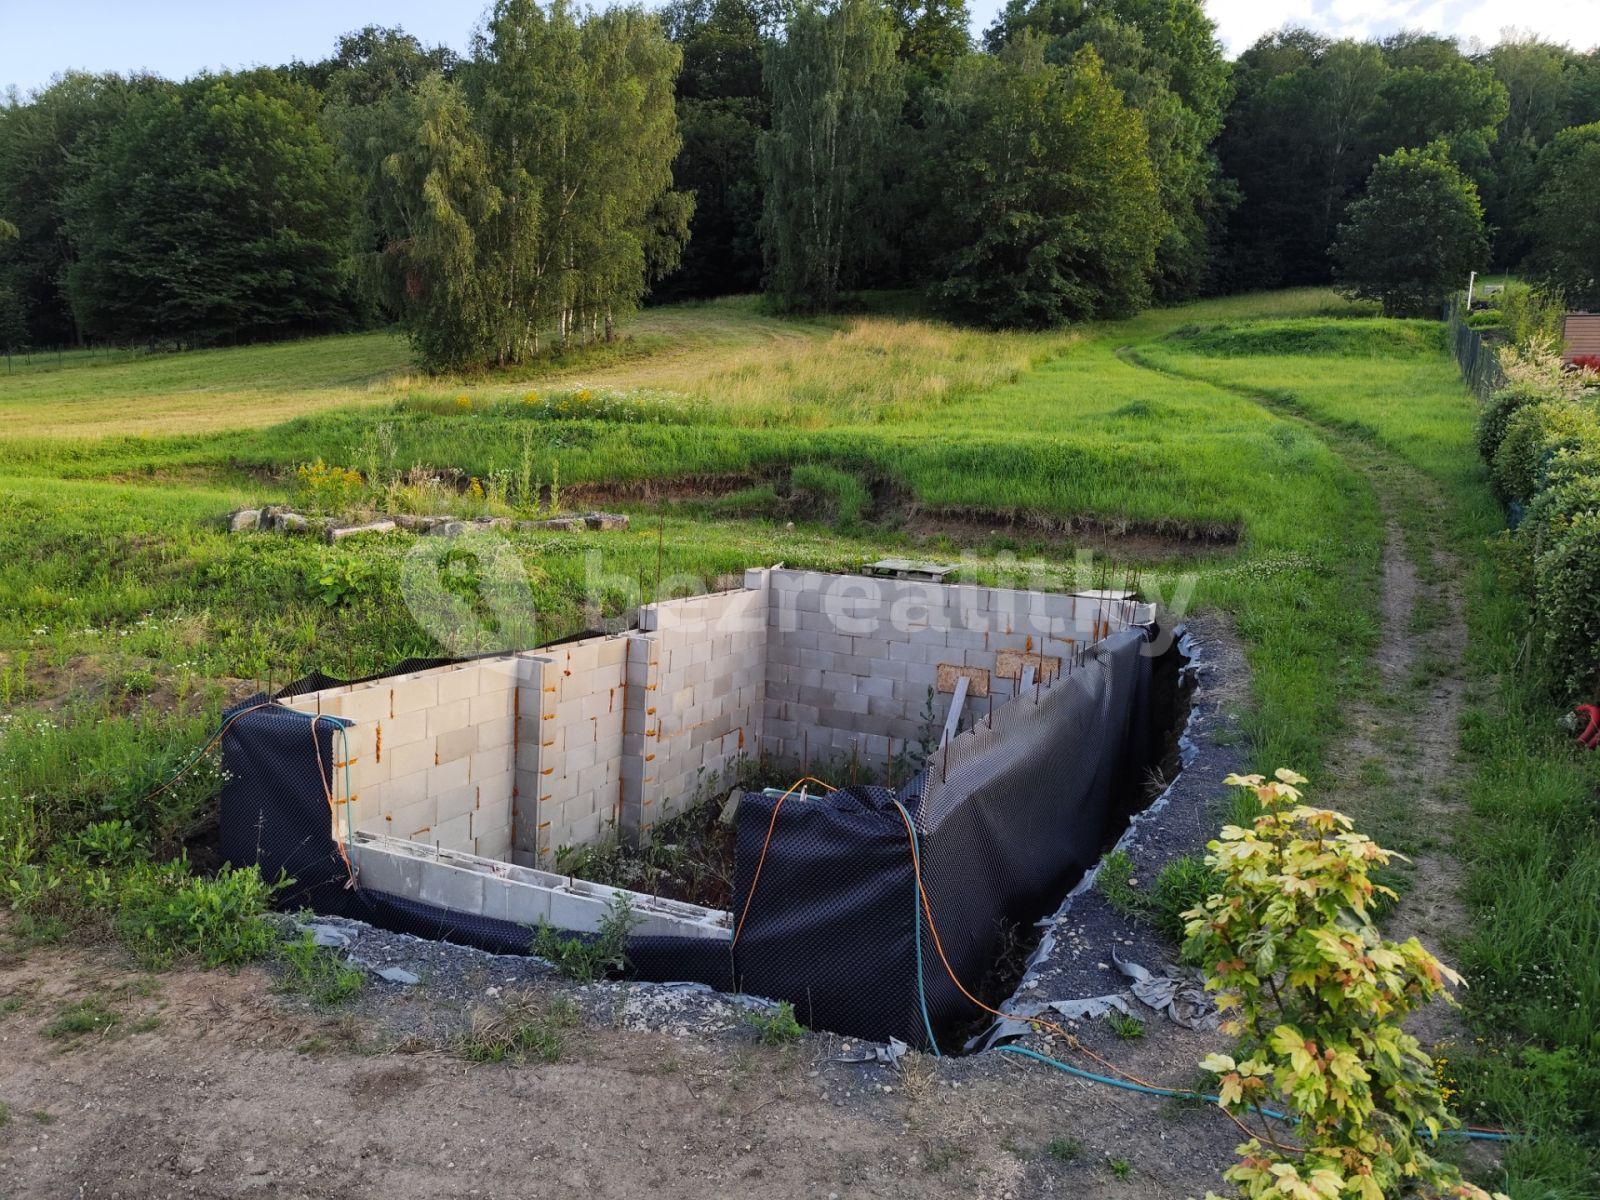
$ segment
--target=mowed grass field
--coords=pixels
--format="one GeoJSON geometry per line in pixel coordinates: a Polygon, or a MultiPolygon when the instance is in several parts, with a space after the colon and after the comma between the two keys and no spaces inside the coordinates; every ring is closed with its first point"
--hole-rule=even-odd
{"type": "Polygon", "coordinates": [[[581,630],[585,594],[599,591],[606,615],[626,614],[663,576],[711,580],[759,562],[847,570],[886,553],[969,554],[979,579],[997,578],[1019,556],[1069,587],[1076,551],[1091,550],[1117,576],[1136,563],[1148,597],[1228,614],[1252,665],[1249,756],[1263,770],[1286,764],[1315,776],[1346,729],[1348,704],[1370,682],[1384,522],[1370,479],[1341,438],[1407,464],[1444,490],[1450,544],[1471,571],[1472,654],[1478,677],[1468,741],[1475,844],[1471,900],[1491,939],[1464,930],[1460,946],[1492,997],[1511,995],[1533,973],[1560,973],[1565,982],[1537,1006],[1476,1009],[1492,1042],[1470,1084],[1491,1118],[1560,1132],[1510,1160],[1519,1196],[1584,1196],[1586,1109],[1572,1109],[1600,1050],[1581,1025],[1600,1014],[1600,954],[1546,905],[1507,905],[1507,889],[1542,889],[1566,910],[1593,901],[1598,855],[1585,860],[1579,813],[1597,775],[1546,732],[1553,711],[1515,669],[1517,609],[1486,546],[1503,523],[1472,449],[1473,408],[1435,323],[1383,321],[1325,291],[1306,290],[1202,302],[1096,326],[1031,336],[957,330],[875,298],[867,312],[818,320],[781,320],[748,298],[648,310],[614,348],[505,373],[445,380],[414,375],[400,340],[380,333],[126,361],[38,363],[0,381],[0,856],[42,855],[94,820],[125,815],[167,847],[206,802],[198,790],[154,814],[129,808],[207,736],[225,699],[317,669],[346,676],[375,672],[407,655],[441,652],[401,603],[398,582],[408,534],[331,545],[221,529],[229,509],[295,498],[294,468],[314,460],[362,469],[379,447],[395,467],[453,468],[487,481],[531,467],[581,508],[600,501],[635,514],[622,534],[507,533],[526,572],[543,639],[581,630]],[[1581,1042],[1569,1071],[1537,1058],[1564,1040],[1581,1042]],[[1528,787],[1544,797],[1536,815],[1515,812],[1528,787]],[[1558,1097],[1531,1107],[1522,1095],[1542,1088],[1558,1097]]]}

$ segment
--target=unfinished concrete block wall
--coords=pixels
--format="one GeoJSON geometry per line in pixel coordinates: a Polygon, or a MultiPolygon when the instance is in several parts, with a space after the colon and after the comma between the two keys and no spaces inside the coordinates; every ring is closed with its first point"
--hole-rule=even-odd
{"type": "Polygon", "coordinates": [[[1077,650],[1141,614],[1100,597],[773,569],[769,583],[769,630],[762,749],[770,757],[819,763],[851,755],[879,765],[925,737],[938,741],[959,677],[968,677],[967,713],[977,715],[1013,696],[1028,666],[1047,683],[1077,650]]]}
{"type": "Polygon", "coordinates": [[[283,703],[295,709],[337,717],[349,722],[332,767],[335,833],[342,838],[352,831],[395,837],[489,857],[508,857],[511,850],[511,804],[517,751],[514,714],[520,666],[516,658],[486,659],[287,698],[283,703]]]}
{"type": "Polygon", "coordinates": [[[641,613],[641,635],[633,639],[629,694],[630,714],[626,753],[637,758],[638,782],[624,790],[622,826],[629,835],[648,839],[650,828],[680,813],[706,789],[727,782],[740,759],[756,752],[764,711],[768,622],[767,571],[747,572],[744,588],[651,605],[641,613]]]}
{"type": "Polygon", "coordinates": [[[627,655],[631,634],[588,638],[522,656],[525,670],[518,707],[519,722],[515,812],[516,841],[511,858],[521,865],[540,865],[560,847],[592,843],[617,822],[622,803],[627,655]]]}
{"type": "Polygon", "coordinates": [[[1033,592],[778,569],[748,571],[742,588],[651,605],[640,612],[640,629],[292,697],[285,704],[350,722],[334,768],[334,835],[371,834],[533,867],[548,867],[559,848],[594,843],[611,831],[638,842],[711,789],[728,783],[740,758],[759,755],[818,766],[852,755],[875,767],[925,740],[937,743],[958,684],[966,680],[968,720],[1013,697],[1026,671],[1048,684],[1078,650],[1150,612],[1105,596],[1033,592]]]}

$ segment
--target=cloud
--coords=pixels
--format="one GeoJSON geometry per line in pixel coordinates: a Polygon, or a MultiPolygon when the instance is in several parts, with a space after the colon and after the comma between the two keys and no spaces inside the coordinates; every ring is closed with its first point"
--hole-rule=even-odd
{"type": "Polygon", "coordinates": [[[1207,0],[1205,7],[1212,20],[1217,24],[1219,36],[1230,54],[1235,55],[1247,48],[1263,35],[1286,25],[1315,25],[1315,0],[1282,0],[1278,3],[1261,0],[1207,0]]]}
{"type": "Polygon", "coordinates": [[[1509,28],[1588,50],[1600,34],[1600,0],[1500,0],[1206,0],[1206,8],[1230,54],[1237,55],[1266,33],[1286,25],[1302,25],[1334,37],[1377,38],[1406,28],[1453,35],[1465,43],[1475,40],[1492,45],[1509,28]]]}

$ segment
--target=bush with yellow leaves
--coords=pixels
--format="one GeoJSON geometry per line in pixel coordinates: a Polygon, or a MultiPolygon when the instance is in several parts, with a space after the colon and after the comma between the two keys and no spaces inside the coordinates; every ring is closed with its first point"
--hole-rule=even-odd
{"type": "Polygon", "coordinates": [[[1229,776],[1226,782],[1251,791],[1262,809],[1250,828],[1229,825],[1209,846],[1206,861],[1222,880],[1219,891],[1187,914],[1187,950],[1205,963],[1226,1031],[1241,1038],[1234,1055],[1210,1054],[1200,1065],[1218,1076],[1221,1104],[1251,1136],[1224,1176],[1249,1200],[1379,1200],[1403,1196],[1488,1197],[1429,1153],[1428,1143],[1456,1124],[1445,1107],[1432,1061],[1401,1021],[1460,979],[1413,938],[1399,944],[1384,938],[1372,919],[1373,899],[1394,893],[1371,880],[1369,873],[1397,856],[1355,831],[1349,817],[1300,803],[1303,777],[1281,768],[1270,782],[1259,776],[1229,776]]]}

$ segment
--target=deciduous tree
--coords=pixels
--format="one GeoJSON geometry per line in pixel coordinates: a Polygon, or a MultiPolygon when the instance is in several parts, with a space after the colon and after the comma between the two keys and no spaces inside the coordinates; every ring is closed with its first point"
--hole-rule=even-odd
{"type": "Polygon", "coordinates": [[[1167,302],[1191,296],[1210,283],[1214,243],[1236,198],[1235,189],[1222,177],[1213,149],[1232,90],[1229,68],[1215,35],[1215,26],[1196,0],[1011,0],[984,38],[992,49],[1024,30],[1047,37],[1046,60],[1064,64],[1084,46],[1092,46],[1126,101],[1143,115],[1152,163],[1168,226],[1158,253],[1154,294],[1167,302]]]}
{"type": "Polygon", "coordinates": [[[1398,150],[1379,159],[1370,177],[1365,195],[1350,206],[1348,222],[1340,227],[1333,253],[1339,285],[1353,296],[1381,301],[1386,316],[1421,316],[1438,312],[1450,292],[1464,287],[1470,271],[1486,266],[1488,247],[1477,189],[1450,161],[1446,147],[1437,143],[1418,150],[1398,150]]]}
{"type": "Polygon", "coordinates": [[[153,80],[69,72],[23,100],[0,104],[0,207],[15,224],[19,233],[0,268],[0,290],[9,295],[14,320],[26,330],[20,341],[38,345],[58,345],[80,341],[80,332],[65,290],[66,273],[78,253],[67,233],[64,204],[68,192],[83,183],[111,129],[115,127],[135,91],[153,85],[153,80]]]}
{"type": "Polygon", "coordinates": [[[1537,172],[1538,186],[1530,220],[1531,265],[1547,285],[1563,290],[1570,305],[1600,310],[1600,121],[1560,131],[1539,156],[1537,172]]]}
{"type": "Polygon", "coordinates": [[[770,5],[753,0],[676,0],[661,13],[669,36],[684,54],[677,82],[677,107],[682,147],[673,166],[674,187],[694,197],[694,212],[680,267],[652,291],[660,298],[699,297],[758,290],[762,271],[761,231],[762,191],[757,146],[771,109],[762,85],[763,31],[775,18],[770,5]]]}
{"type": "Polygon", "coordinates": [[[989,325],[1043,327],[1069,321],[1130,312],[1148,303],[1157,247],[1166,227],[1141,116],[1127,106],[1090,47],[1062,66],[1045,61],[1045,39],[1025,32],[1008,41],[996,55],[976,56],[960,65],[930,112],[936,163],[945,198],[940,261],[944,280],[933,288],[934,298],[958,317],[989,325]]]}
{"type": "Polygon", "coordinates": [[[365,272],[409,331],[425,366],[454,368],[519,361],[551,344],[610,337],[617,322],[636,308],[650,279],[673,267],[687,229],[691,200],[671,189],[671,163],[679,147],[672,89],[680,58],[656,18],[635,7],[579,16],[561,0],[542,8],[535,0],[497,0],[453,83],[434,75],[412,97],[401,93],[375,112],[344,126],[344,139],[367,184],[365,272]]]}
{"type": "Polygon", "coordinates": [[[837,0],[829,5],[803,0],[794,10],[782,37],[769,46],[764,69],[773,104],[771,127],[759,144],[764,194],[763,233],[768,293],[783,307],[803,310],[830,309],[860,263],[872,256],[881,231],[880,200],[885,190],[885,166],[905,100],[903,70],[897,58],[898,36],[891,14],[875,0],[837,0]]]}
{"type": "Polygon", "coordinates": [[[317,93],[267,70],[147,87],[134,95],[81,183],[68,189],[63,204],[75,260],[67,267],[67,291],[81,328],[100,338],[193,344],[269,337],[339,328],[349,320],[351,288],[343,265],[349,217],[331,146],[320,129],[317,93]]]}

